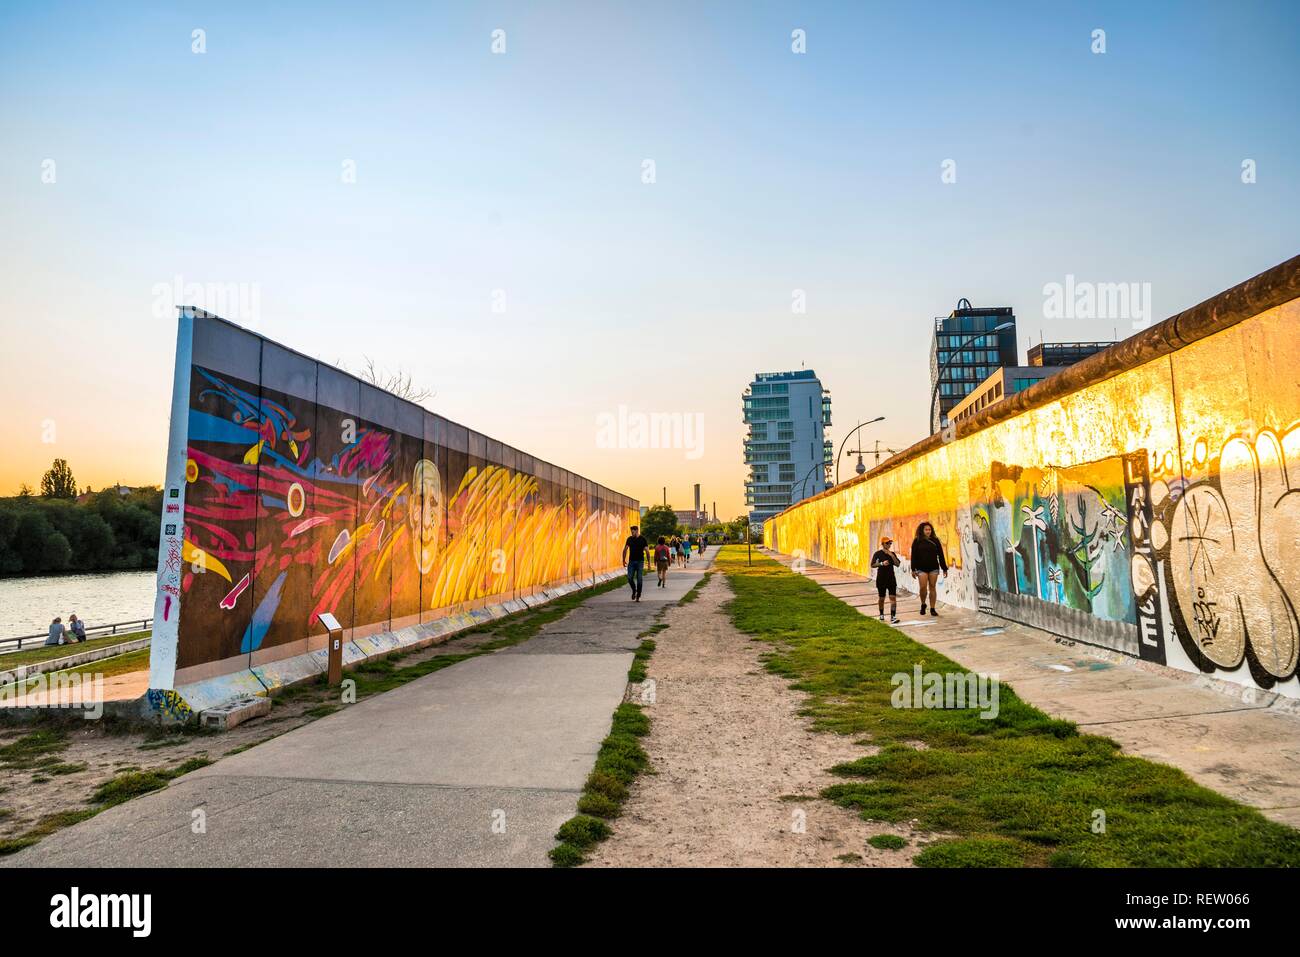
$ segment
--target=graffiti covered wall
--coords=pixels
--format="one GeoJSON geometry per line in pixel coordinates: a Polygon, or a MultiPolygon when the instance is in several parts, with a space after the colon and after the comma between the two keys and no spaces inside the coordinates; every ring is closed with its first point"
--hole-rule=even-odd
{"type": "Polygon", "coordinates": [[[785,511],[765,524],[767,546],[865,575],[882,535],[890,533],[905,561],[900,583],[911,584],[906,558],[918,523],[932,521],[953,567],[939,601],[983,610],[1067,637],[1170,666],[1300,697],[1297,666],[1300,638],[1300,300],[1292,298],[1166,354],[1090,383],[1073,392],[963,434],[785,511]]]}
{"type": "Polygon", "coordinates": [[[167,689],[318,650],[327,639],[317,615],[334,614],[349,640],[400,629],[593,577],[618,568],[623,540],[638,513],[636,501],[443,418],[335,369],[197,310],[181,312],[150,681],[154,689],[167,689]]]}

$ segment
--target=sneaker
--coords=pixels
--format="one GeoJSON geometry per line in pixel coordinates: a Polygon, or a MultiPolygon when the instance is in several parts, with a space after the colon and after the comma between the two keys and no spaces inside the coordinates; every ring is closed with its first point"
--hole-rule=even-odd
{"type": "Polygon", "coordinates": [[[880,621],[884,621],[885,617],[883,613],[882,613],[878,616],[880,621]]]}
{"type": "Polygon", "coordinates": [[[922,602],[920,608],[920,614],[925,616],[927,609],[927,604],[924,602],[922,602]]]}
{"type": "Polygon", "coordinates": [[[938,617],[938,615],[937,610],[932,607],[930,610],[930,615],[933,617],[938,617]]]}
{"type": "Polygon", "coordinates": [[[898,617],[894,616],[890,618],[890,622],[891,624],[895,624],[899,623],[900,619],[898,617]]]}

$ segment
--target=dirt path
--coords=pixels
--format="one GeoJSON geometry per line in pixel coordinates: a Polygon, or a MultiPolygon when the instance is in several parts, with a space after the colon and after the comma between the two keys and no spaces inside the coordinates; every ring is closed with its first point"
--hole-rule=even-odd
{"type": "Polygon", "coordinates": [[[809,721],[797,714],[804,698],[783,679],[765,671],[758,657],[766,646],[735,630],[721,606],[732,596],[723,576],[716,573],[694,603],[671,609],[664,617],[670,628],[655,636],[656,648],[647,671],[654,684],[654,703],[647,706],[652,728],[643,743],[655,771],[636,780],[612,835],[590,855],[590,866],[904,866],[918,852],[917,837],[909,828],[865,822],[852,812],[815,797],[822,788],[838,781],[824,769],[868,753],[848,737],[811,731],[809,721]],[[876,834],[898,834],[909,841],[902,850],[877,850],[865,842],[876,834]]]}

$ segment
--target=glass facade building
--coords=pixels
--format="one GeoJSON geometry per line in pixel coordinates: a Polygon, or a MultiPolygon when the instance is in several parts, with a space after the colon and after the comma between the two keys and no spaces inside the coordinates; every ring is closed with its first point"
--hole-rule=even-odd
{"type": "Polygon", "coordinates": [[[1062,367],[1072,365],[1115,344],[1115,341],[1095,341],[1093,342],[1050,342],[1042,343],[1030,347],[1027,354],[1028,365],[1043,367],[1062,367]]]}
{"type": "Polygon", "coordinates": [[[931,395],[937,385],[937,401],[931,401],[931,430],[936,433],[948,423],[948,413],[999,367],[1018,365],[1018,348],[1014,313],[1010,307],[974,308],[964,298],[949,317],[936,318],[930,357],[931,395]],[[1009,321],[1011,327],[995,334],[991,331],[1009,321]]]}
{"type": "Polygon", "coordinates": [[[744,460],[749,470],[745,485],[746,500],[752,522],[760,522],[797,501],[820,492],[827,487],[833,451],[825,430],[831,423],[831,396],[811,369],[794,372],[758,373],[742,395],[742,412],[747,431],[744,441],[744,460]]]}

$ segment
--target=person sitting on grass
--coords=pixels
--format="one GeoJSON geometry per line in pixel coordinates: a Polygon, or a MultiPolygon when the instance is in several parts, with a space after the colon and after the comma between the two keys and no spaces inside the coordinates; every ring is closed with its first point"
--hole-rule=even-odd
{"type": "Polygon", "coordinates": [[[75,613],[70,616],[69,622],[67,627],[68,637],[70,641],[85,642],[87,639],[85,626],[83,622],[75,613]]]}
{"type": "Polygon", "coordinates": [[[52,622],[49,628],[49,633],[44,646],[58,646],[64,642],[65,628],[60,617],[55,617],[52,622]]]}

